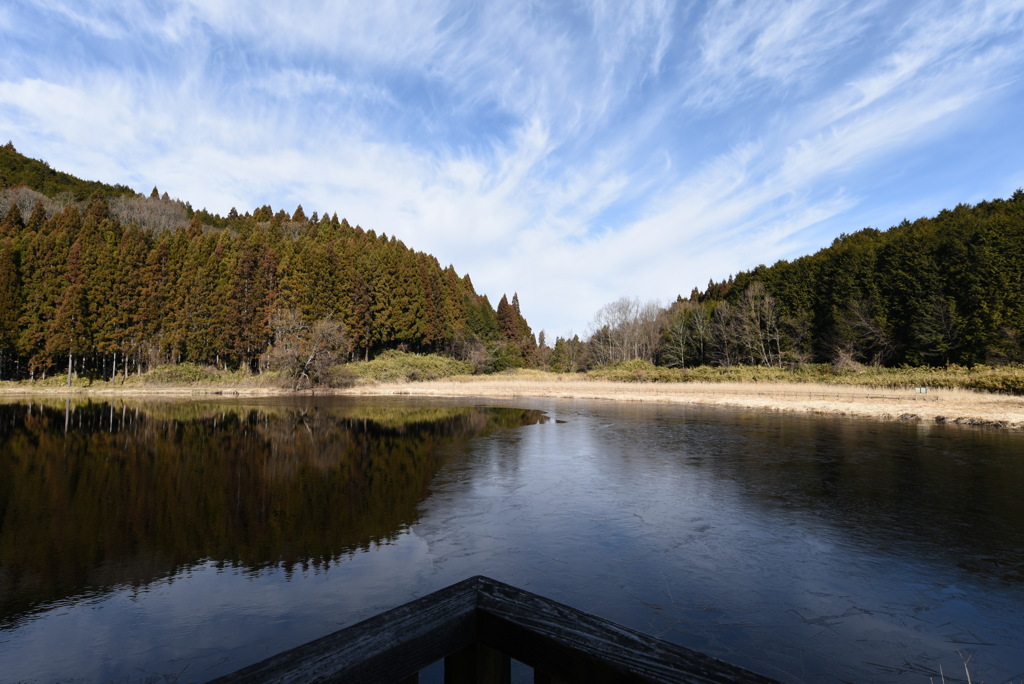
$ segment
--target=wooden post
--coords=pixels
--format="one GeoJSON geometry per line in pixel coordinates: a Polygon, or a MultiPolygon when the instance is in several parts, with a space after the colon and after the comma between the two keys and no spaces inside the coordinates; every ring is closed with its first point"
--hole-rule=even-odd
{"type": "Polygon", "coordinates": [[[503,653],[487,645],[477,642],[458,652],[445,658],[445,684],[510,684],[511,678],[511,659],[503,653]]]}
{"type": "Polygon", "coordinates": [[[552,677],[552,676],[535,669],[534,672],[534,676],[533,680],[534,684],[568,684],[562,680],[552,677]]]}

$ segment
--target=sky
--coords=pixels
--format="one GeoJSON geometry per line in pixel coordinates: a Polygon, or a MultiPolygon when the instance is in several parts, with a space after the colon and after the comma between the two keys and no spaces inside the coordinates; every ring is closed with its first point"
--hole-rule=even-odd
{"type": "Polygon", "coordinates": [[[839,236],[868,226],[882,229],[964,203],[1007,197],[1024,184],[1024,0],[718,0],[466,1],[226,0],[5,0],[0,7],[0,137],[25,154],[82,178],[159,191],[222,215],[261,207],[327,213],[390,236],[453,265],[496,305],[502,294],[518,293],[523,315],[549,338],[587,334],[599,308],[623,297],[670,304],[676,296],[756,266],[813,253],[839,236]]]}

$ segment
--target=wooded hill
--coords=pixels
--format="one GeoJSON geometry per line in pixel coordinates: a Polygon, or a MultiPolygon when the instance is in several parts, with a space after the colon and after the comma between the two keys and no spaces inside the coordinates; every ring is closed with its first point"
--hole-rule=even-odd
{"type": "Polygon", "coordinates": [[[476,293],[468,275],[460,277],[452,266],[442,268],[434,256],[411,249],[398,240],[326,215],[306,215],[300,205],[292,214],[264,206],[241,215],[234,209],[224,218],[154,191],[145,197],[126,187],[83,181],[20,154],[9,142],[0,153],[0,379],[37,378],[73,366],[76,371],[106,378],[163,363],[188,361],[225,368],[248,367],[258,373],[276,359],[282,363],[309,363],[321,350],[330,349],[320,360],[366,359],[384,350],[439,351],[474,361],[482,371],[521,363],[537,344],[515,298],[503,297],[496,311],[486,296],[476,293]]]}
{"type": "Polygon", "coordinates": [[[597,312],[588,338],[557,339],[552,349],[537,341],[519,309],[518,297],[503,297],[496,308],[473,288],[471,279],[392,238],[330,216],[260,207],[241,216],[234,208],[225,218],[153,191],[147,197],[125,187],[80,180],[19,154],[9,142],[0,155],[0,379],[37,378],[70,368],[101,378],[184,361],[221,368],[278,369],[313,382],[324,381],[338,362],[369,358],[391,349],[441,353],[472,362],[478,373],[525,365],[570,372],[636,359],[671,367],[754,365],[786,368],[814,362],[837,367],[1024,363],[1024,190],[1007,199],[964,205],[882,231],[870,228],[843,235],[814,255],[755,268],[679,298],[669,307],[622,298],[597,312]]]}
{"type": "Polygon", "coordinates": [[[868,228],[838,237],[832,245],[810,256],[756,268],[681,298],[665,313],[658,359],[664,365],[743,364],[779,366],[804,362],[884,365],[958,365],[1024,363],[1024,191],[1018,189],[1009,200],[998,199],[942,211],[935,217],[906,221],[885,231],[868,228]]]}

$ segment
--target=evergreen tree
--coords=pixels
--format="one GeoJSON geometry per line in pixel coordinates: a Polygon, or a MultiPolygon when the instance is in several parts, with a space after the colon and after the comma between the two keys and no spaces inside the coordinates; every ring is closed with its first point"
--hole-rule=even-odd
{"type": "Polygon", "coordinates": [[[61,294],[53,319],[47,327],[46,344],[46,352],[52,355],[67,354],[67,385],[71,386],[74,356],[83,354],[91,348],[91,338],[88,295],[88,276],[81,241],[76,241],[70,251],[67,262],[66,285],[61,294]]]}
{"type": "Polygon", "coordinates": [[[0,238],[0,380],[5,379],[7,371],[6,366],[17,355],[18,323],[20,316],[20,287],[12,238],[0,238]]]}
{"type": "Polygon", "coordinates": [[[17,203],[12,203],[0,223],[0,239],[7,237],[12,237],[18,235],[24,230],[25,226],[20,209],[17,203]]]}
{"type": "Polygon", "coordinates": [[[497,316],[486,296],[476,293],[468,275],[460,278],[451,266],[442,270],[434,257],[413,251],[393,236],[363,230],[332,213],[307,220],[300,204],[292,216],[266,205],[242,216],[234,208],[226,219],[171,199],[154,187],[148,199],[120,187],[81,182],[7,150],[0,151],[0,168],[7,178],[28,179],[33,192],[59,187],[79,201],[49,217],[43,200],[36,201],[26,223],[19,203],[11,203],[0,221],[0,374],[13,366],[35,378],[64,363],[66,353],[78,368],[113,377],[159,363],[189,361],[231,367],[246,364],[257,370],[273,339],[270,323],[273,312],[294,308],[310,330],[339,325],[349,354],[358,349],[363,358],[389,347],[428,351],[460,349],[479,358],[485,341],[501,353],[525,358],[536,342],[520,311],[517,294],[502,307],[505,331],[499,331],[497,316]]]}

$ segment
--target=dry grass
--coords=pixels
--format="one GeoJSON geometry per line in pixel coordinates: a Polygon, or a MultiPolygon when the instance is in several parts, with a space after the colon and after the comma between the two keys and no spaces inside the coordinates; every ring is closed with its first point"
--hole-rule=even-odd
{"type": "Polygon", "coordinates": [[[926,394],[918,394],[913,390],[807,383],[627,383],[607,381],[580,380],[579,376],[542,374],[516,374],[492,376],[467,376],[440,381],[365,385],[344,391],[345,394],[510,398],[526,397],[604,400],[739,407],[766,410],[857,416],[904,421],[985,425],[1024,430],[1024,397],[960,390],[931,390],[926,394]]]}
{"type": "MultiPolygon", "coordinates": [[[[911,422],[983,425],[1012,429],[1024,429],[1024,397],[960,389],[930,389],[927,394],[918,394],[913,390],[803,382],[666,382],[650,383],[584,379],[579,375],[565,375],[523,370],[488,376],[458,376],[446,379],[414,382],[364,382],[352,388],[341,390],[317,390],[317,393],[371,396],[418,396],[496,398],[550,398],[576,400],[600,400],[735,407],[759,410],[854,416],[911,422]]],[[[43,387],[20,383],[0,383],[0,396],[58,395],[141,396],[163,395],[168,396],[264,396],[290,393],[277,387],[217,381],[185,386],[122,385],[98,383],[88,387],[43,387]]]]}

